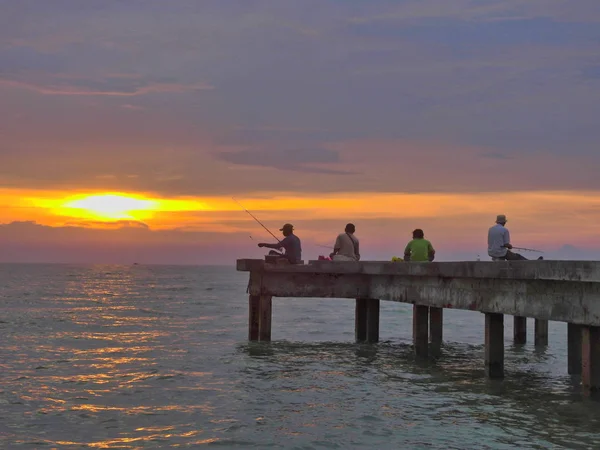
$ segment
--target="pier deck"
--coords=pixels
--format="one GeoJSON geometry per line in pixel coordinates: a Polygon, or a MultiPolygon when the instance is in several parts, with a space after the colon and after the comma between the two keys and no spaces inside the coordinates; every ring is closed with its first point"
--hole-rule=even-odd
{"type": "Polygon", "coordinates": [[[348,262],[314,261],[300,265],[280,265],[254,259],[239,259],[236,270],[249,272],[249,340],[271,340],[271,310],[273,297],[350,298],[356,300],[355,333],[357,341],[377,342],[379,335],[379,300],[413,303],[413,338],[415,352],[419,357],[438,352],[442,341],[443,308],[477,311],[485,314],[485,364],[487,376],[499,378],[504,377],[504,314],[515,316],[514,338],[516,343],[525,343],[527,334],[525,317],[535,318],[535,345],[547,345],[548,320],[568,322],[568,373],[581,374],[584,387],[589,390],[600,390],[600,262],[588,261],[437,262],[431,263],[385,262],[370,261],[348,262]]]}

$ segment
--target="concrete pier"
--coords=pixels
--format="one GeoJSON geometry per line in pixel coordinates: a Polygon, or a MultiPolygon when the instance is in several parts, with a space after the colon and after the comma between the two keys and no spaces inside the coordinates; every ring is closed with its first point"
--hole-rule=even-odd
{"type": "Polygon", "coordinates": [[[379,342],[379,331],[380,309],[380,299],[368,299],[367,302],[366,312],[367,318],[367,342],[374,343],[379,342]]]}
{"type": "Polygon", "coordinates": [[[525,344],[527,337],[527,318],[520,316],[515,316],[514,319],[514,330],[513,328],[514,342],[516,344],[525,344]]]}
{"type": "Polygon", "coordinates": [[[267,295],[249,295],[249,330],[248,335],[250,340],[270,341],[271,339],[272,302],[272,297],[267,295]]]}
{"type": "Polygon", "coordinates": [[[440,354],[443,337],[443,308],[429,307],[429,325],[430,345],[431,355],[437,356],[440,354]]]}
{"type": "Polygon", "coordinates": [[[271,339],[272,306],[272,296],[268,295],[260,295],[260,310],[259,314],[260,318],[259,323],[259,340],[264,341],[270,341],[271,339]]]}
{"type": "Polygon", "coordinates": [[[582,329],[582,383],[585,389],[594,392],[600,391],[600,327],[594,326],[584,326],[582,329]]]}
{"type": "Polygon", "coordinates": [[[568,373],[574,375],[580,375],[582,371],[582,326],[570,322],[568,325],[568,373]]]}
{"type": "Polygon", "coordinates": [[[358,342],[379,342],[379,299],[413,304],[413,339],[415,355],[422,357],[439,353],[442,340],[443,308],[463,309],[485,313],[485,372],[491,379],[504,377],[504,315],[514,315],[515,332],[514,337],[515,343],[524,343],[526,339],[526,318],[535,318],[534,343],[541,346],[548,344],[548,321],[560,321],[568,323],[568,361],[564,361],[570,374],[582,374],[583,385],[591,391],[600,389],[600,262],[588,261],[525,261],[422,263],[361,261],[357,262],[312,261],[302,265],[276,264],[260,260],[237,260],[237,270],[250,272],[249,295],[249,340],[271,340],[272,297],[294,297],[349,298],[355,300],[355,335],[358,342]]]}
{"type": "Polygon", "coordinates": [[[366,342],[375,343],[379,341],[380,302],[378,299],[356,298],[355,317],[355,336],[357,342],[366,342]]]}
{"type": "Polygon", "coordinates": [[[429,307],[415,304],[413,307],[413,337],[414,351],[416,356],[428,356],[429,334],[429,307]]]}
{"type": "Polygon", "coordinates": [[[259,339],[260,303],[260,296],[256,295],[249,295],[249,340],[254,341],[259,339]]]}
{"type": "Polygon", "coordinates": [[[537,346],[548,346],[548,320],[539,319],[535,319],[534,326],[534,344],[537,346]]]}
{"type": "Polygon", "coordinates": [[[490,378],[504,378],[504,315],[497,313],[485,313],[485,369],[486,375],[490,378]]]}
{"type": "Polygon", "coordinates": [[[356,342],[363,342],[367,340],[367,303],[368,299],[360,298],[356,298],[355,317],[355,338],[356,342]]]}

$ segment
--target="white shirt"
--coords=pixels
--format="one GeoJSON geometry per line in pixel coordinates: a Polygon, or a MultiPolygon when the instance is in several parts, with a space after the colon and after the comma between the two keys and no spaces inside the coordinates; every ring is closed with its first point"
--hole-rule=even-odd
{"type": "Polygon", "coordinates": [[[507,228],[500,224],[496,224],[489,229],[488,234],[488,255],[493,258],[500,258],[506,256],[507,250],[508,250],[504,245],[510,243],[510,236],[509,232],[507,228]]]}
{"type": "Polygon", "coordinates": [[[352,260],[358,260],[358,257],[355,253],[355,242],[358,246],[358,239],[353,235],[346,233],[341,233],[336,239],[334,246],[334,248],[339,248],[338,255],[340,255],[351,259],[352,260]]]}

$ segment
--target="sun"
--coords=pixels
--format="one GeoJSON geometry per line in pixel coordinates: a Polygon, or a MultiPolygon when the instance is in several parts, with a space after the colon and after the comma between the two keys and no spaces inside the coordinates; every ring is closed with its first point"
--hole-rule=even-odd
{"type": "Polygon", "coordinates": [[[107,221],[130,220],[140,220],[147,217],[159,208],[157,201],[134,196],[117,193],[90,195],[69,200],[62,204],[62,208],[72,217],[76,216],[98,220],[107,221]]]}

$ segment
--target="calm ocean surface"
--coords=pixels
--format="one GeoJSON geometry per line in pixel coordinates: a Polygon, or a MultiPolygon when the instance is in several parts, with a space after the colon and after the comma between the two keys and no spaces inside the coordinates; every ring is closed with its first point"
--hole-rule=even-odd
{"type": "MultiPolygon", "coordinates": [[[[0,448],[225,448],[346,449],[352,448],[409,449],[600,448],[600,403],[584,399],[577,384],[566,373],[566,324],[550,322],[550,347],[536,350],[532,343],[518,348],[511,344],[512,320],[506,317],[506,379],[501,382],[486,381],[483,370],[483,314],[445,310],[444,355],[436,361],[418,362],[411,355],[411,307],[382,301],[381,344],[360,346],[353,342],[354,302],[350,300],[273,299],[273,343],[247,343],[247,273],[237,273],[233,268],[130,266],[0,265],[0,448]]],[[[533,325],[529,323],[530,342],[533,325]]]]}

